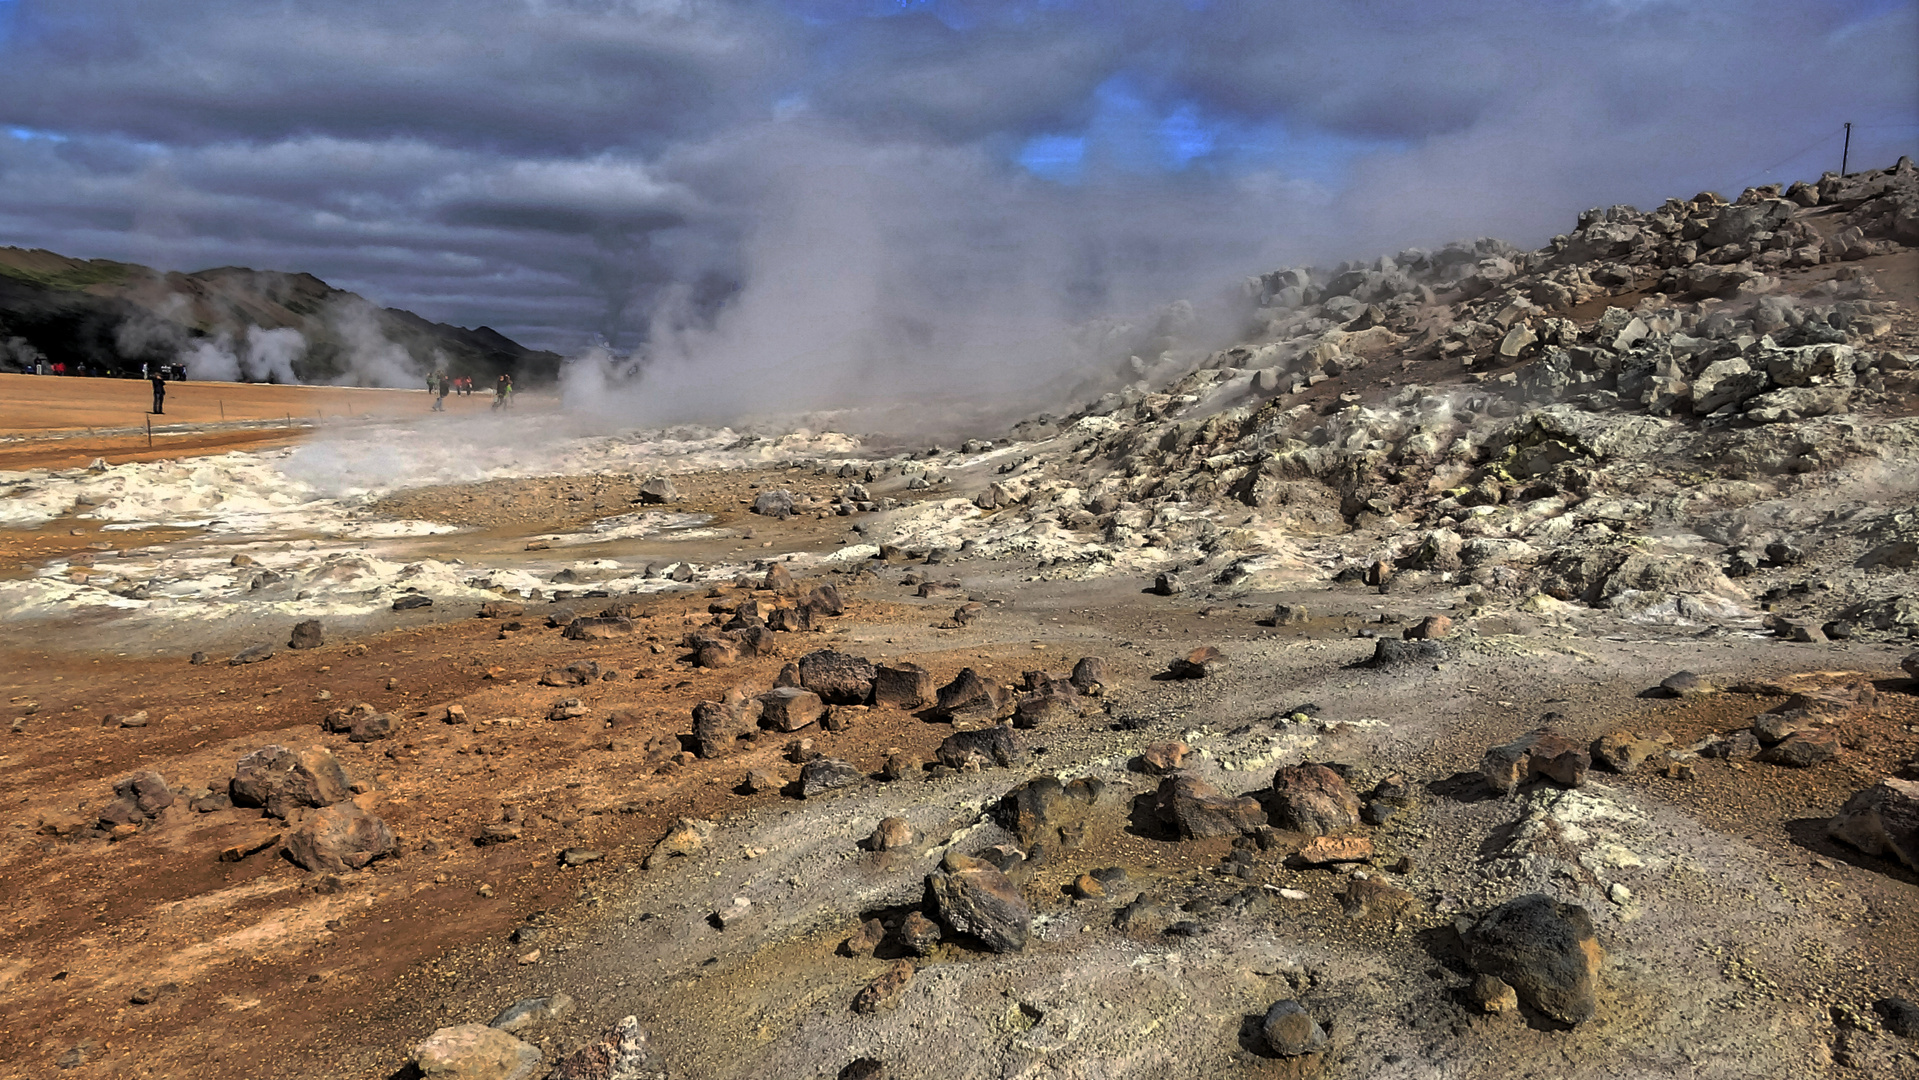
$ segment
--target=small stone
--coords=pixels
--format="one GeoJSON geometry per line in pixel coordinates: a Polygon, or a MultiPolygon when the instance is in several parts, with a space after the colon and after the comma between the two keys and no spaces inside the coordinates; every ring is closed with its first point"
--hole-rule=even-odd
{"type": "Polygon", "coordinates": [[[293,627],[288,644],[290,648],[303,650],[321,647],[324,643],[324,636],[321,621],[317,619],[310,619],[299,622],[293,627]]]}
{"type": "Polygon", "coordinates": [[[1625,906],[1631,903],[1633,895],[1630,889],[1622,883],[1614,883],[1609,886],[1608,893],[1608,898],[1614,905],[1625,906]]]}
{"type": "Polygon", "coordinates": [[[1681,698],[1694,698],[1708,696],[1718,692],[1718,687],[1713,681],[1689,671],[1680,671],[1669,676],[1659,685],[1669,696],[1681,698]]]}
{"type": "Polygon", "coordinates": [[[1325,1048],[1329,1039],[1320,1024],[1312,1018],[1298,1002],[1291,1000],[1281,1000],[1274,1003],[1265,1014],[1261,1030],[1268,1047],[1276,1054],[1285,1057],[1294,1057],[1317,1052],[1325,1048]]]}
{"type": "Polygon", "coordinates": [[[1362,836],[1339,836],[1315,836],[1294,857],[1305,866],[1324,866],[1337,863],[1363,862],[1372,859],[1375,848],[1370,837],[1362,836]]]}
{"type": "Polygon", "coordinates": [[[1894,996],[1878,1000],[1872,1005],[1886,1030],[1896,1036],[1908,1039],[1919,1039],[1919,1006],[1906,998],[1894,996]]]}
{"type": "Polygon", "coordinates": [[[912,844],[914,839],[914,832],[910,825],[904,818],[893,816],[882,820],[867,841],[868,849],[875,851],[889,851],[905,848],[912,844]]]}
{"type": "Polygon", "coordinates": [[[914,911],[909,913],[900,925],[898,936],[903,947],[921,957],[930,956],[935,951],[943,936],[939,926],[920,912],[914,911]]]}
{"type": "Polygon", "coordinates": [[[1405,631],[1402,636],[1404,640],[1421,640],[1442,639],[1451,637],[1453,632],[1453,621],[1445,615],[1429,615],[1416,625],[1405,631]]]}
{"type": "Polygon", "coordinates": [[[885,929],[884,925],[877,917],[864,920],[859,929],[842,942],[839,951],[843,956],[856,957],[871,955],[884,939],[885,929]]]}
{"type": "Polygon", "coordinates": [[[1184,742],[1172,741],[1151,744],[1142,751],[1135,763],[1137,769],[1150,775],[1164,775],[1177,771],[1183,767],[1190,748],[1184,742]]]}
{"type": "Polygon", "coordinates": [[[508,1007],[496,1016],[488,1026],[496,1029],[517,1035],[556,1019],[570,1012],[575,1002],[569,995],[561,993],[549,996],[524,999],[508,1007]]]}
{"type": "Polygon", "coordinates": [[[532,1080],[544,1074],[544,1059],[539,1049],[505,1032],[485,1025],[469,1023],[440,1029],[414,1049],[413,1063],[420,1076],[434,1080],[532,1080]]]}
{"type": "Polygon", "coordinates": [[[561,865],[570,868],[589,864],[604,859],[604,853],[599,850],[581,847],[571,847],[560,852],[559,861],[561,865]]]}
{"type": "Polygon", "coordinates": [[[643,862],[643,869],[653,869],[663,864],[667,859],[694,855],[702,850],[715,827],[711,821],[681,818],[676,824],[655,846],[643,862]]]}
{"type": "Polygon", "coordinates": [[[718,928],[723,929],[737,925],[739,921],[747,916],[752,907],[752,901],[748,897],[736,896],[728,904],[709,915],[709,921],[718,928]]]}
{"type": "Polygon", "coordinates": [[[852,1004],[853,1012],[865,1015],[891,1010],[897,1007],[914,975],[914,967],[910,961],[899,960],[856,994],[852,1004]]]}
{"type": "Polygon", "coordinates": [[[1478,974],[1474,979],[1468,991],[1470,1000],[1480,1011],[1490,1014],[1502,1014],[1518,1009],[1518,998],[1516,990],[1500,978],[1486,974],[1478,974]]]}
{"type": "Polygon", "coordinates": [[[1081,899],[1096,899],[1103,898],[1106,894],[1106,890],[1103,884],[1091,874],[1082,874],[1072,882],[1072,892],[1081,899]]]}

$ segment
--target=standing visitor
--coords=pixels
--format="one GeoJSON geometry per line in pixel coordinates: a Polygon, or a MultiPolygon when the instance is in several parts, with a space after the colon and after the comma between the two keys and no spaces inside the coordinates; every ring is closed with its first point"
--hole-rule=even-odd
{"type": "Polygon", "coordinates": [[[152,414],[163,415],[163,405],[166,392],[166,380],[157,370],[150,378],[153,394],[152,414]]]}

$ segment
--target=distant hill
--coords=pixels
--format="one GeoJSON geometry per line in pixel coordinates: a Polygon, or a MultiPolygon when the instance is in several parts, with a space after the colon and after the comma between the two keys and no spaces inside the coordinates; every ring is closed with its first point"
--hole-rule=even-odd
{"type": "Polygon", "coordinates": [[[104,260],[79,260],[43,250],[0,247],[0,370],[20,370],[35,358],[118,373],[137,372],[141,364],[187,363],[191,377],[411,386],[436,367],[486,386],[504,372],[523,385],[552,381],[562,358],[556,353],[528,349],[487,327],[471,329],[431,322],[405,310],[383,308],[310,275],[224,267],[189,273],[164,273],[141,265],[104,260]]]}

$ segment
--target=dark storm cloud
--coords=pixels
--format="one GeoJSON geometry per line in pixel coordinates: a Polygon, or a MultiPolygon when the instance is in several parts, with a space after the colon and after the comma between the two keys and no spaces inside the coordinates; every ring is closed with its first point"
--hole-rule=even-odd
{"type": "Polygon", "coordinates": [[[898,2],[894,0],[436,0],[280,3],[0,0],[0,241],[190,269],[226,263],[308,271],[382,302],[564,348],[602,336],[657,357],[657,384],[789,400],[916,387],[965,391],[1029,381],[1086,342],[1088,319],[1134,314],[1292,259],[1334,259],[1490,232],[1537,243],[1586,206],[1813,175],[1836,164],[1838,123],[1856,120],[1855,160],[1882,165],[1919,139],[1919,71],[1912,0],[1507,0],[898,2]]]}

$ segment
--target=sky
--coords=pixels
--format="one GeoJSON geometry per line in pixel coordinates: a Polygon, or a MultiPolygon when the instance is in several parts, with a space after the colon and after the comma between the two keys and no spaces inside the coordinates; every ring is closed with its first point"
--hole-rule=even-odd
{"type": "Polygon", "coordinates": [[[1490,234],[1532,246],[1569,227],[1580,209],[1809,177],[1838,166],[1842,122],[1853,121],[1854,167],[1882,166],[1919,146],[1919,19],[1915,0],[764,0],[171,0],[0,0],[0,243],[190,270],[225,265],[308,272],[381,303],[570,353],[596,344],[655,358],[675,394],[721,402],[1020,386],[1091,332],[1287,264],[1333,262],[1490,234]]]}

